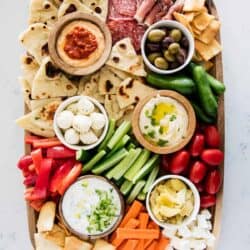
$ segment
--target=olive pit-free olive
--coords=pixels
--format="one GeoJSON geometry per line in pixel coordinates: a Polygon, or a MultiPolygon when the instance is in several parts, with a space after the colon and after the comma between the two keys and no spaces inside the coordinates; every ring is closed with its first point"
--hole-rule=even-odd
{"type": "Polygon", "coordinates": [[[155,52],[156,53],[152,53],[148,55],[148,59],[151,63],[155,63],[154,62],[157,57],[161,57],[161,53],[155,52]]]}
{"type": "Polygon", "coordinates": [[[159,52],[161,49],[161,47],[159,43],[150,43],[150,42],[146,44],[146,49],[148,53],[157,52],[159,52]]]}
{"type": "Polygon", "coordinates": [[[157,68],[165,70],[169,69],[168,68],[168,62],[162,57],[157,57],[154,62],[154,64],[157,68]]]}
{"type": "Polygon", "coordinates": [[[174,43],[174,42],[173,38],[168,36],[169,37],[165,37],[162,41],[162,48],[167,50],[170,44],[173,43],[174,43]]]}
{"type": "Polygon", "coordinates": [[[175,56],[172,54],[167,50],[164,52],[164,55],[165,59],[169,62],[174,62],[175,60],[175,56]]]}
{"type": "Polygon", "coordinates": [[[180,45],[177,43],[173,43],[169,45],[168,51],[172,54],[173,54],[173,55],[178,53],[180,49],[180,45]]]}
{"type": "Polygon", "coordinates": [[[148,40],[151,42],[158,42],[162,41],[165,36],[166,36],[166,32],[164,30],[160,29],[155,29],[151,30],[148,34],[148,40]]]}
{"type": "Polygon", "coordinates": [[[182,32],[178,29],[174,29],[170,31],[170,37],[172,37],[175,42],[179,42],[181,40],[182,36],[182,32]]]}

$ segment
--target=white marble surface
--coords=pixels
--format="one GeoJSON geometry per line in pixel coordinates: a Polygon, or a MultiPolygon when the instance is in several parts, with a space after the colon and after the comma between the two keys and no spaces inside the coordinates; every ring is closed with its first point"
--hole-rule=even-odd
{"type": "MultiPolygon", "coordinates": [[[[224,71],[227,88],[226,99],[226,142],[225,187],[222,230],[218,250],[233,250],[237,249],[246,250],[250,249],[250,221],[249,217],[250,207],[250,111],[250,84],[249,79],[250,59],[250,32],[249,17],[250,1],[244,0],[216,0],[223,25],[222,30],[222,36],[224,48],[224,71]]],[[[0,165],[1,169],[0,180],[0,195],[1,199],[0,212],[0,250],[31,250],[27,228],[25,204],[23,198],[22,176],[16,168],[16,161],[23,151],[22,130],[15,126],[14,119],[21,115],[23,111],[22,99],[18,83],[16,79],[19,74],[19,57],[22,51],[17,40],[18,35],[26,26],[28,13],[27,4],[28,0],[24,1],[12,0],[1,0],[0,11],[0,28],[1,32],[0,45],[0,85],[1,89],[0,106],[1,113],[0,146],[0,165]]]]}

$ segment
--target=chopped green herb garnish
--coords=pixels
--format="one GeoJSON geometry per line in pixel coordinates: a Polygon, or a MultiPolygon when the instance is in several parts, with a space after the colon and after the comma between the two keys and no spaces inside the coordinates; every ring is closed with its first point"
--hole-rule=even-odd
{"type": "Polygon", "coordinates": [[[147,135],[151,138],[155,138],[155,131],[153,130],[149,132],[148,133],[147,135]]]}
{"type": "Polygon", "coordinates": [[[158,147],[159,146],[164,146],[169,142],[166,140],[158,139],[160,140],[157,142],[158,147]]]}
{"type": "Polygon", "coordinates": [[[39,120],[41,118],[39,117],[35,117],[35,120],[39,120]]]}
{"type": "Polygon", "coordinates": [[[156,126],[160,124],[155,120],[157,119],[151,118],[151,124],[152,126],[156,126]]]}
{"type": "Polygon", "coordinates": [[[179,132],[180,130],[180,126],[177,131],[179,132]]]}
{"type": "Polygon", "coordinates": [[[151,118],[149,110],[146,110],[145,113],[145,115],[147,118],[151,118]]]}
{"type": "Polygon", "coordinates": [[[149,126],[147,125],[143,127],[145,128],[143,129],[148,129],[149,126]]]}
{"type": "Polygon", "coordinates": [[[84,180],[84,182],[83,180],[81,186],[85,188],[88,187],[88,183],[89,185],[88,181],[84,180]]]}
{"type": "Polygon", "coordinates": [[[162,134],[164,133],[164,128],[161,126],[159,129],[159,133],[162,134]]]}
{"type": "Polygon", "coordinates": [[[170,118],[170,122],[172,122],[172,121],[176,120],[176,115],[172,115],[170,118]]]}

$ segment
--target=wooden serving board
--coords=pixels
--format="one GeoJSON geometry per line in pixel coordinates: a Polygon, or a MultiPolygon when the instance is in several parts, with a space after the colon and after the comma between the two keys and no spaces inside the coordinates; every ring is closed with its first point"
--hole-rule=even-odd
{"type": "MultiPolygon", "coordinates": [[[[221,189],[217,195],[217,199],[216,206],[213,210],[213,233],[216,238],[216,242],[217,244],[220,234],[222,214],[223,192],[223,185],[221,189]]],[[[217,126],[221,137],[221,148],[224,153],[224,142],[225,132],[224,109],[224,95],[221,95],[219,99],[218,114],[217,126]]],[[[35,248],[34,238],[34,234],[37,232],[36,228],[36,224],[38,215],[36,211],[32,208],[31,208],[27,202],[27,213],[29,233],[31,242],[34,248],[35,248]]],[[[217,79],[223,82],[223,71],[222,58],[222,54],[217,55],[213,60],[214,66],[210,73],[217,79]]],[[[218,18],[218,13],[215,5],[213,0],[207,0],[207,6],[211,14],[218,18]]],[[[30,154],[30,146],[25,144],[25,154],[30,154]]],[[[221,172],[224,177],[224,161],[220,167],[221,172]]],[[[212,248],[208,248],[207,250],[215,250],[217,246],[216,245],[212,248]]],[[[25,114],[29,111],[26,105],[25,107],[25,114]]],[[[217,39],[220,43],[220,32],[217,39]]],[[[26,131],[25,134],[29,134],[26,131]]]]}

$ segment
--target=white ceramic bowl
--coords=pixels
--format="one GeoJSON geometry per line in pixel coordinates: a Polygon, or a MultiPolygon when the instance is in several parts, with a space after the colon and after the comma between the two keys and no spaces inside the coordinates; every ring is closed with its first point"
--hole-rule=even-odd
{"type": "Polygon", "coordinates": [[[164,228],[175,229],[182,227],[182,226],[190,224],[193,220],[195,220],[198,214],[200,207],[200,196],[198,191],[194,184],[191,181],[184,177],[177,175],[166,175],[159,178],[154,182],[149,191],[147,195],[146,202],[146,207],[149,214],[151,218],[155,223],[164,228]],[[186,184],[188,188],[190,188],[193,193],[194,197],[194,208],[190,216],[184,219],[182,224],[178,225],[167,223],[160,222],[154,215],[151,209],[150,202],[150,197],[152,192],[157,185],[164,181],[164,182],[170,179],[178,179],[182,181],[186,184]]]}
{"type": "Polygon", "coordinates": [[[71,149],[76,150],[89,150],[94,148],[101,143],[104,139],[106,135],[108,130],[109,122],[108,116],[105,109],[104,108],[101,103],[100,103],[95,99],[88,96],[74,96],[69,98],[60,104],[60,105],[56,111],[54,118],[53,126],[57,137],[64,145],[71,149]],[[80,100],[83,97],[84,97],[90,100],[99,110],[105,117],[106,122],[103,131],[101,135],[95,143],[88,145],[73,145],[66,142],[62,131],[58,126],[56,121],[58,116],[62,111],[66,109],[67,106],[80,100]]]}
{"type": "Polygon", "coordinates": [[[141,41],[141,51],[143,59],[148,68],[152,71],[159,74],[172,74],[180,71],[187,66],[190,62],[193,56],[195,49],[194,39],[191,33],[185,26],[178,22],[169,20],[164,20],[156,23],[150,26],[146,31],[141,41]],[[145,49],[146,39],[147,41],[148,34],[151,30],[157,28],[162,28],[160,27],[172,28],[176,28],[182,31],[182,32],[189,42],[189,46],[188,53],[185,63],[178,67],[174,69],[168,70],[163,70],[156,67],[148,60],[145,49]]]}

